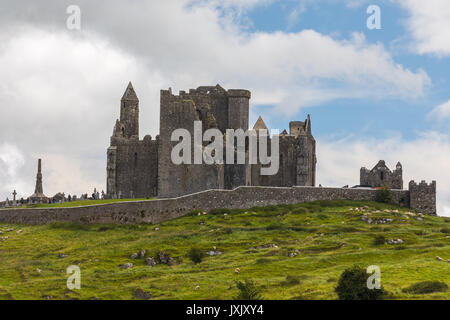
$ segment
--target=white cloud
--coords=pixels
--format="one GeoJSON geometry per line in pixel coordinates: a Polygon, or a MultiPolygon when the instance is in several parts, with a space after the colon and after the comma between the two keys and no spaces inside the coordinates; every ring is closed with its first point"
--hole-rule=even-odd
{"type": "MultiPolygon", "coordinates": [[[[66,10],[64,2],[53,0],[41,2],[31,1],[0,3],[0,133],[0,144],[18,145],[25,158],[25,164],[0,192],[0,198],[6,197],[14,185],[25,193],[34,188],[35,162],[38,155],[42,156],[48,172],[43,176],[48,194],[59,191],[70,193],[104,188],[106,150],[115,120],[119,113],[119,100],[128,81],[132,80],[141,102],[141,134],[150,133],[154,136],[158,132],[159,114],[159,90],[171,86],[175,89],[187,89],[198,86],[220,83],[227,88],[240,87],[252,90],[252,104],[275,104],[280,112],[292,114],[301,107],[317,105],[338,98],[375,98],[392,97],[408,99],[422,96],[431,82],[425,71],[407,69],[396,63],[382,44],[371,44],[359,33],[346,40],[339,40],[312,30],[304,30],[296,33],[266,32],[248,33],[245,25],[235,19],[233,12],[223,13],[216,2],[178,0],[168,1],[143,1],[136,5],[120,1],[79,1],[82,14],[82,30],[78,32],[69,31],[65,28],[66,10]],[[73,175],[78,175],[72,181],[66,180],[73,175]],[[20,184],[27,181],[27,187],[20,184]]],[[[238,0],[227,3],[243,10],[268,1],[253,1],[247,5],[238,0]]]]}
{"type": "Polygon", "coordinates": [[[413,0],[405,0],[398,3],[408,11],[409,16],[406,22],[407,27],[411,33],[414,41],[413,48],[418,54],[431,54],[439,56],[446,56],[450,55],[450,43],[448,39],[450,38],[450,2],[447,0],[435,0],[431,1],[413,0]]]}
{"type": "Polygon", "coordinates": [[[390,169],[394,168],[399,160],[403,166],[404,189],[407,189],[410,180],[431,182],[433,180],[437,180],[438,208],[438,214],[450,216],[450,135],[440,134],[436,132],[426,132],[414,140],[406,140],[399,136],[394,136],[388,139],[356,139],[351,137],[339,140],[329,139],[318,139],[317,147],[318,157],[318,182],[324,186],[336,186],[341,187],[347,184],[351,186],[359,184],[359,168],[364,167],[371,168],[381,159],[385,159],[390,169]]]}
{"type": "Polygon", "coordinates": [[[450,100],[440,105],[435,108],[428,114],[428,118],[431,119],[438,120],[436,121],[441,122],[445,121],[450,118],[450,100]]]}
{"type": "MultiPolygon", "coordinates": [[[[77,193],[93,191],[93,187],[104,188],[105,180],[105,156],[115,119],[119,117],[120,99],[128,80],[135,80],[135,86],[144,105],[159,98],[159,88],[163,85],[157,72],[141,72],[143,66],[132,57],[112,47],[106,41],[96,40],[74,39],[65,34],[54,34],[41,30],[28,29],[8,41],[0,44],[0,63],[2,70],[0,77],[0,162],[0,195],[2,199],[8,197],[15,188],[21,197],[27,198],[34,190],[37,157],[42,157],[44,170],[44,190],[47,196],[51,196],[60,191],[68,193],[77,193]]],[[[152,116],[153,109],[145,108],[141,113],[145,118],[142,127],[155,135],[159,118],[152,116]]]]}
{"type": "Polygon", "coordinates": [[[21,179],[21,171],[25,163],[25,157],[21,151],[17,147],[12,145],[8,143],[2,143],[0,146],[0,193],[6,198],[0,199],[0,201],[4,201],[7,198],[12,199],[12,193],[14,189],[20,190],[28,185],[21,179]]]}

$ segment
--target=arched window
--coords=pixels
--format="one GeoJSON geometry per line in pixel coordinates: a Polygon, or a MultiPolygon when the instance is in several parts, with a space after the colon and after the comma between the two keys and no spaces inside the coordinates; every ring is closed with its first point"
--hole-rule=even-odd
{"type": "Polygon", "coordinates": [[[380,172],[380,178],[383,182],[384,178],[384,172],[382,172],[384,171],[380,172]]]}

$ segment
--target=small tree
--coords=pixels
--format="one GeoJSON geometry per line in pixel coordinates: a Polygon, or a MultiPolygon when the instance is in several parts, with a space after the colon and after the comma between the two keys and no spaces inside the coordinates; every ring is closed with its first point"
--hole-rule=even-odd
{"type": "Polygon", "coordinates": [[[192,247],[188,253],[188,256],[192,262],[193,262],[196,264],[201,263],[203,259],[204,255],[204,253],[198,248],[192,247]]]}
{"type": "Polygon", "coordinates": [[[374,245],[384,245],[386,242],[386,240],[384,236],[382,235],[377,235],[374,239],[374,245]]]}
{"type": "Polygon", "coordinates": [[[382,299],[385,295],[385,291],[383,288],[377,289],[369,289],[367,286],[367,280],[369,276],[366,272],[366,270],[358,266],[354,266],[351,268],[347,269],[342,273],[335,291],[337,293],[340,300],[378,300],[382,299]]]}
{"type": "Polygon", "coordinates": [[[391,189],[385,185],[384,186],[377,190],[376,192],[376,196],[375,198],[376,202],[387,203],[392,203],[393,195],[391,189]]]}
{"type": "Polygon", "coordinates": [[[258,289],[255,284],[252,280],[245,279],[243,282],[239,281],[236,282],[236,285],[239,291],[239,293],[235,300],[262,300],[262,298],[258,289]]]}

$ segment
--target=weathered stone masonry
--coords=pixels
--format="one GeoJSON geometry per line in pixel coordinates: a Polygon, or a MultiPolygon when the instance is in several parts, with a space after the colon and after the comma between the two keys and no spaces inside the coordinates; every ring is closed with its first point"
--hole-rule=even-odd
{"type": "MultiPolygon", "coordinates": [[[[245,209],[257,206],[291,204],[319,200],[374,200],[377,191],[372,189],[325,188],[311,187],[239,187],[233,190],[210,190],[176,198],[131,202],[127,202],[70,208],[16,209],[0,210],[0,223],[37,224],[45,224],[55,221],[68,222],[95,223],[130,224],[145,223],[158,223],[183,216],[193,209],[199,209],[207,211],[214,208],[241,208],[245,209]]],[[[436,214],[436,208],[430,199],[416,198],[410,200],[410,191],[404,190],[393,190],[393,201],[403,206],[407,206],[411,204],[411,208],[425,213],[436,214]]],[[[424,195],[428,192],[432,192],[433,185],[415,184],[411,183],[413,188],[411,194],[414,198],[416,194],[424,195]]]]}
{"type": "MultiPolygon", "coordinates": [[[[290,133],[284,131],[280,136],[280,169],[277,175],[269,176],[260,176],[261,164],[217,164],[213,165],[199,164],[174,165],[171,160],[171,151],[176,142],[171,142],[171,136],[174,130],[182,128],[188,130],[193,135],[194,121],[202,121],[202,131],[215,127],[225,134],[227,129],[242,130],[246,131],[249,127],[249,109],[251,94],[249,90],[237,89],[226,90],[219,85],[213,86],[202,86],[188,91],[180,91],[178,95],[173,94],[171,89],[160,91],[160,134],[154,139],[148,135],[139,140],[139,100],[130,82],[121,100],[120,118],[116,122],[107,153],[107,195],[111,198],[175,197],[212,189],[224,189],[231,190],[240,186],[268,186],[279,187],[302,186],[314,186],[316,169],[316,142],[312,134],[310,116],[304,122],[294,121],[289,124],[290,133]]],[[[260,118],[255,126],[257,130],[268,129],[260,118]]]]}

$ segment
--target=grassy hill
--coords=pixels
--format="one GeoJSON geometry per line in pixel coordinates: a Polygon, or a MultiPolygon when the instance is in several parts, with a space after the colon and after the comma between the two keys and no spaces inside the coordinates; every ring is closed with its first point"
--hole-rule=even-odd
{"type": "Polygon", "coordinates": [[[157,225],[87,225],[56,223],[44,226],[0,225],[0,299],[133,299],[138,291],[151,294],[151,299],[232,299],[237,295],[236,280],[252,279],[264,299],[337,299],[334,289],[342,272],[357,263],[362,266],[377,265],[381,268],[381,283],[394,299],[450,299],[450,291],[421,294],[407,293],[403,290],[418,282],[435,280],[450,284],[450,219],[430,216],[421,217],[404,209],[373,202],[323,201],[295,205],[275,206],[245,210],[214,210],[206,214],[194,212],[187,216],[157,225]],[[141,249],[147,250],[146,257],[157,257],[161,250],[173,258],[173,265],[158,264],[153,267],[147,266],[145,259],[129,257],[134,253],[139,253],[141,249]],[[77,264],[81,270],[81,289],[72,291],[66,288],[66,267],[77,264]],[[191,247],[197,247],[204,253],[215,249],[220,255],[206,256],[201,263],[195,264],[187,257],[191,247]],[[374,239],[381,235],[386,239],[402,239],[404,244],[375,244],[374,239]],[[133,267],[125,269],[118,267],[126,263],[133,263],[133,267]],[[437,261],[436,256],[442,257],[445,261],[437,261]]]}

